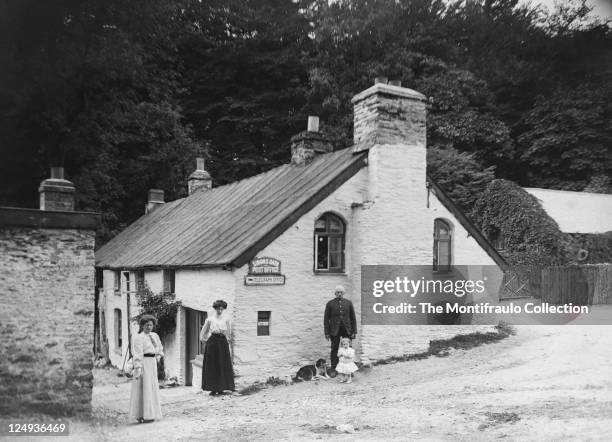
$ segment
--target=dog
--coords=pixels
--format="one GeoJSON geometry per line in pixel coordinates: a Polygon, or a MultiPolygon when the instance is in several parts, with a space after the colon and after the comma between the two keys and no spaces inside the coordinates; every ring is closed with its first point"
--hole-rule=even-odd
{"type": "Polygon", "coordinates": [[[328,368],[327,363],[325,359],[318,359],[314,365],[309,365],[301,367],[296,374],[294,380],[295,382],[306,381],[321,379],[330,379],[328,372],[328,368]]]}

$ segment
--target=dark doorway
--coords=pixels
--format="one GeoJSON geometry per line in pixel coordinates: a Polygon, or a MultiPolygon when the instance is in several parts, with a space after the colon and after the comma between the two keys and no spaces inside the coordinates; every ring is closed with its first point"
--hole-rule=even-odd
{"type": "Polygon", "coordinates": [[[199,354],[203,354],[204,348],[204,344],[199,341],[199,334],[207,316],[207,312],[186,308],[185,311],[186,325],[185,323],[186,338],[185,379],[185,385],[192,386],[192,379],[193,375],[191,362],[199,354]]]}

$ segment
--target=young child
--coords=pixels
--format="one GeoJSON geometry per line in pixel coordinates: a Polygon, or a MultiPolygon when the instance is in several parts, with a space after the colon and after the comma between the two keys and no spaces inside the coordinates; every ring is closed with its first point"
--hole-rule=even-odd
{"type": "Polygon", "coordinates": [[[341,338],[340,347],[338,351],[339,362],[336,367],[336,371],[342,375],[340,382],[352,383],[352,374],[359,369],[354,363],[355,351],[350,346],[350,338],[341,338]]]}

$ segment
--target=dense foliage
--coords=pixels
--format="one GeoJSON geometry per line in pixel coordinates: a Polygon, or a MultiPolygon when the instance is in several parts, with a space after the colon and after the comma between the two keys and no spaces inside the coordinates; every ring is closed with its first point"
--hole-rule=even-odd
{"type": "Polygon", "coordinates": [[[139,314],[134,317],[137,322],[141,316],[146,314],[154,316],[157,320],[157,326],[155,331],[163,342],[165,337],[173,333],[176,328],[176,321],[178,308],[182,303],[176,300],[176,295],[171,293],[154,293],[147,287],[137,292],[136,297],[138,305],[141,309],[139,314]]]}
{"type": "Polygon", "coordinates": [[[487,237],[491,238],[502,233],[504,246],[503,254],[510,265],[561,265],[573,260],[571,238],[566,234],[561,232],[556,222],[546,213],[537,199],[515,183],[501,179],[496,179],[491,182],[474,205],[471,216],[474,221],[487,237]]]}
{"type": "Polygon", "coordinates": [[[463,208],[471,208],[482,191],[494,178],[494,166],[483,168],[479,162],[475,159],[475,153],[461,152],[452,147],[444,149],[436,147],[430,147],[427,152],[427,159],[428,169],[437,184],[446,190],[456,204],[463,208]]]}
{"type": "Polygon", "coordinates": [[[577,263],[584,264],[612,263],[612,232],[595,234],[575,233],[570,234],[574,248],[577,252],[574,258],[577,263]]]}
{"type": "Polygon", "coordinates": [[[555,221],[546,213],[537,199],[515,183],[501,179],[495,179],[488,184],[473,206],[471,218],[489,239],[493,240],[496,235],[501,235],[503,246],[502,254],[511,265],[554,265],[610,263],[612,259],[612,232],[595,234],[575,233],[565,233],[561,231],[555,221]]]}
{"type": "Polygon", "coordinates": [[[336,0],[85,0],[8,0],[0,3],[0,205],[36,207],[38,183],[48,176],[48,166],[62,164],[78,190],[78,209],[103,212],[104,219],[98,246],[143,213],[147,188],[163,188],[169,200],[183,196],[196,152],[203,151],[216,186],[272,168],[289,159],[289,137],[304,129],[307,114],[320,115],[323,128],[340,148],[352,144],[352,96],[372,84],[373,77],[383,74],[431,97],[428,118],[429,174],[466,210],[496,175],[524,186],[609,192],[612,172],[611,31],[609,26],[590,19],[583,0],[568,1],[551,14],[517,0],[336,0]]]}

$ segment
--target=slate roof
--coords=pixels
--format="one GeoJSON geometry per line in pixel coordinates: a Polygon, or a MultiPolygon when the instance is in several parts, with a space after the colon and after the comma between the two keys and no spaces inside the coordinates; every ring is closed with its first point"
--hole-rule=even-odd
{"type": "Polygon", "coordinates": [[[205,191],[199,191],[187,197],[163,204],[133,223],[96,252],[96,266],[103,268],[125,269],[148,268],[198,267],[232,265],[241,266],[330,194],[366,165],[367,153],[353,154],[352,147],[327,154],[317,156],[308,166],[284,165],[253,177],[205,191]]]}
{"type": "MultiPolygon", "coordinates": [[[[187,197],[162,204],[133,223],[96,252],[96,267],[112,269],[214,267],[229,265],[242,266],[320,202],[354,175],[367,164],[367,151],[355,154],[352,147],[331,153],[316,156],[312,163],[304,167],[286,164],[256,176],[205,191],[199,191],[187,197]]],[[[433,180],[428,175],[428,181],[443,205],[447,208],[494,261],[503,268],[508,265],[498,252],[433,180]]]]}
{"type": "Polygon", "coordinates": [[[567,233],[602,233],[612,231],[612,195],[581,192],[534,188],[525,188],[526,191],[537,198],[546,212],[558,225],[561,231],[567,233]]]}

